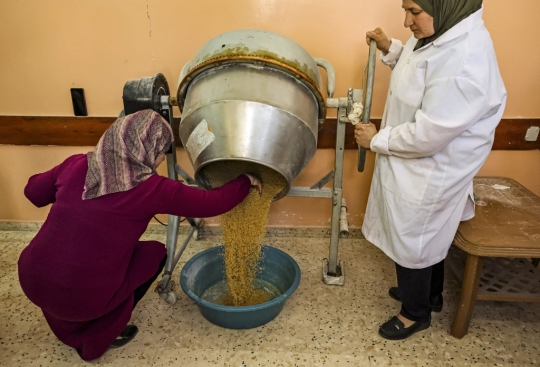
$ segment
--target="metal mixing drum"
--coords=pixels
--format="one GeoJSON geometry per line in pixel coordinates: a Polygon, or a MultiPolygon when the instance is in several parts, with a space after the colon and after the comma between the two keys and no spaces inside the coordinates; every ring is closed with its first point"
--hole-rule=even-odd
{"type": "MultiPolygon", "coordinates": [[[[237,30],[220,35],[208,41],[182,70],[179,81],[177,98],[182,114],[179,135],[195,171],[195,179],[200,186],[208,189],[213,186],[208,172],[219,170],[221,165],[228,161],[243,161],[270,168],[285,178],[288,186],[275,197],[278,199],[286,195],[292,183],[312,158],[316,150],[318,128],[324,121],[326,114],[325,100],[320,91],[321,83],[318,65],[325,66],[330,64],[323,59],[315,59],[297,43],[276,33],[259,30],[237,30]]],[[[223,181],[217,182],[214,186],[221,185],[235,177],[224,177],[223,181]]],[[[333,89],[334,81],[329,79],[328,84],[333,89]]],[[[330,79],[333,73],[328,73],[330,79]]]]}

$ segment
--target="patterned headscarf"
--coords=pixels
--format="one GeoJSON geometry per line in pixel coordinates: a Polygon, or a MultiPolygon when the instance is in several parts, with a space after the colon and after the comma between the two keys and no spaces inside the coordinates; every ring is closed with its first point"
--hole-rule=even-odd
{"type": "Polygon", "coordinates": [[[418,40],[414,50],[416,50],[436,40],[446,32],[464,19],[468,17],[472,14],[481,9],[483,0],[412,0],[426,12],[434,18],[434,28],[435,32],[432,36],[418,40]]]}
{"type": "Polygon", "coordinates": [[[98,143],[94,151],[87,154],[88,168],[82,196],[83,200],[95,198],[103,195],[130,190],[138,185],[155,173],[155,161],[159,154],[168,151],[174,139],[172,130],[168,122],[157,113],[151,110],[143,110],[130,115],[118,118],[105,132],[98,143]]]}

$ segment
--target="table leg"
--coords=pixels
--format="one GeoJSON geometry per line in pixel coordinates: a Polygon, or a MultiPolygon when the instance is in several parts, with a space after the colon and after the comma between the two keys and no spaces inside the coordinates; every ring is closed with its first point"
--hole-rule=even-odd
{"type": "Polygon", "coordinates": [[[467,334],[469,325],[471,320],[475,305],[478,291],[478,287],[483,265],[483,259],[478,256],[468,254],[467,257],[462,284],[459,303],[451,329],[450,334],[455,337],[460,339],[467,334]]]}

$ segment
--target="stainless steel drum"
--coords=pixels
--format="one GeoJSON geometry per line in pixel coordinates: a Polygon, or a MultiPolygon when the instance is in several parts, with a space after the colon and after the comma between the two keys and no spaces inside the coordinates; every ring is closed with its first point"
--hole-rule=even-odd
{"type": "Polygon", "coordinates": [[[252,163],[257,171],[256,166],[264,166],[280,174],[287,181],[287,187],[277,195],[276,200],[286,195],[292,182],[312,158],[316,150],[318,129],[324,120],[326,111],[324,99],[320,91],[321,83],[317,61],[297,43],[281,35],[262,30],[237,30],[220,35],[210,40],[199,50],[194,59],[183,67],[179,80],[177,98],[182,114],[179,135],[195,170],[195,179],[201,187],[210,188],[218,185],[208,177],[221,164],[242,161],[245,167],[246,162],[252,163]]]}

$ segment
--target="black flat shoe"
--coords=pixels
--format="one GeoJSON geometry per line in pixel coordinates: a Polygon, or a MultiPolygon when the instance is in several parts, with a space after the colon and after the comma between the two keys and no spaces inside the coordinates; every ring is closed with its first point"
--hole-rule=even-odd
{"type": "MultiPolygon", "coordinates": [[[[441,312],[443,307],[443,299],[441,294],[431,297],[430,301],[433,313],[434,312],[441,312]]],[[[390,297],[397,301],[401,302],[400,296],[398,287],[392,287],[389,289],[389,293],[390,297]]]]}
{"type": "Polygon", "coordinates": [[[403,323],[399,320],[397,316],[393,316],[392,318],[379,327],[379,333],[383,338],[391,340],[401,340],[405,339],[409,337],[417,332],[427,329],[430,325],[431,321],[431,316],[428,321],[422,322],[418,321],[409,327],[405,328],[403,323]]]}
{"type": "Polygon", "coordinates": [[[133,325],[128,325],[123,331],[120,335],[109,347],[109,349],[119,348],[124,346],[128,343],[137,335],[138,331],[138,330],[137,326],[133,325]]]}

